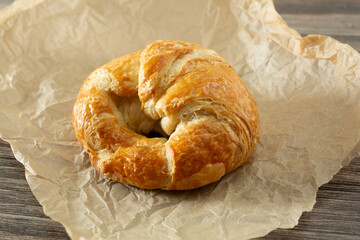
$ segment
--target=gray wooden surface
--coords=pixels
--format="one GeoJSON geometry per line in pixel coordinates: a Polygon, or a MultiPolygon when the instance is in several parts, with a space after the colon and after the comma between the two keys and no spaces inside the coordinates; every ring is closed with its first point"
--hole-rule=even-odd
{"type": "MultiPolygon", "coordinates": [[[[334,176],[333,180],[320,188],[317,197],[317,202],[313,210],[303,214],[298,225],[294,229],[284,230],[278,229],[261,239],[360,239],[360,158],[356,158],[347,166],[334,176]]],[[[31,192],[24,176],[24,167],[14,157],[9,145],[0,139],[0,239],[69,239],[63,227],[44,215],[41,207],[31,192]]],[[[341,41],[349,44],[358,51],[360,51],[360,0],[275,0],[275,5],[278,11],[289,25],[303,35],[312,34],[318,34],[329,35],[341,41]]],[[[13,0],[0,0],[0,8],[10,4],[13,0]]]]}

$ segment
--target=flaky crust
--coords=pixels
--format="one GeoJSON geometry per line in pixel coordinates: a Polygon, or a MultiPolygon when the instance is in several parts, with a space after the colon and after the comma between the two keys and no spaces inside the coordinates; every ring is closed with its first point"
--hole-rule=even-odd
{"type": "Polygon", "coordinates": [[[231,66],[214,51],[192,43],[176,41],[155,41],[142,51],[129,54],[113,60],[97,69],[88,77],[81,88],[73,110],[73,124],[77,138],[89,154],[93,167],[106,176],[117,181],[146,189],[186,190],[200,187],[218,180],[223,176],[246,162],[254,151],[259,138],[259,117],[255,102],[245,85],[231,66]],[[150,138],[146,137],[152,130],[165,136],[150,138]]]}

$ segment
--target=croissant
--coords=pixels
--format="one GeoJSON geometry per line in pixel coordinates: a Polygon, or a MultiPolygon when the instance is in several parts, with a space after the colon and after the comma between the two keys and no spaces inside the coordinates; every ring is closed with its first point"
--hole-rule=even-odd
{"type": "Polygon", "coordinates": [[[95,70],[85,81],[79,92],[78,98],[73,109],[73,124],[76,136],[89,155],[93,167],[102,174],[116,181],[146,189],[183,190],[197,188],[219,180],[223,176],[246,162],[254,151],[260,135],[259,115],[254,99],[234,69],[219,54],[212,50],[193,43],[161,40],[151,43],[144,50],[128,54],[113,60],[95,70]]]}

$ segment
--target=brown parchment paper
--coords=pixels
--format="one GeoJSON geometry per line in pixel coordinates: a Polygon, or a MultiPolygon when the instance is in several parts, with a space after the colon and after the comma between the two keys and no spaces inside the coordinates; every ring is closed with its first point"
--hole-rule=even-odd
{"type": "Polygon", "coordinates": [[[239,1],[221,0],[184,0],[180,1],[152,0],[122,0],[118,1],[76,0],[53,1],[47,0],[20,0],[0,12],[0,136],[10,143],[16,158],[26,167],[26,177],[31,189],[47,215],[64,225],[71,239],[245,239],[262,236],[277,228],[289,228],[295,226],[303,211],[310,211],[314,204],[318,187],[329,181],[338,170],[359,154],[360,112],[360,55],[349,46],[326,36],[310,36],[303,38],[281,19],[270,0],[239,1]],[[215,49],[234,66],[253,94],[259,107],[261,122],[261,140],[249,163],[215,183],[201,189],[180,192],[146,191],[111,181],[101,176],[90,166],[89,159],[76,140],[71,123],[71,112],[79,89],[87,75],[97,67],[118,56],[141,49],[158,38],[190,41],[215,49]]]}

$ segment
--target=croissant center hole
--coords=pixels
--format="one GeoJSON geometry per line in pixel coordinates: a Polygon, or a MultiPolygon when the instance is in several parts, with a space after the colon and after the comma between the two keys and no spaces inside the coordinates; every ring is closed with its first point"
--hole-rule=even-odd
{"type": "Polygon", "coordinates": [[[159,121],[153,121],[149,119],[147,119],[145,120],[143,116],[142,119],[141,118],[140,122],[142,121],[143,123],[148,121],[153,123],[149,125],[149,128],[142,128],[140,124],[140,127],[133,129],[134,131],[135,132],[148,138],[164,138],[169,139],[169,137],[162,129],[159,123],[159,121]]]}
{"type": "Polygon", "coordinates": [[[112,93],[111,98],[116,105],[119,112],[117,116],[126,127],[136,133],[145,136],[149,138],[164,138],[168,139],[169,137],[162,129],[160,125],[160,120],[153,120],[147,117],[141,109],[141,103],[138,97],[128,98],[120,97],[112,93]]]}
{"type": "Polygon", "coordinates": [[[146,134],[142,134],[148,138],[164,138],[168,139],[170,137],[168,136],[164,133],[161,133],[153,129],[148,133],[146,134]]]}

